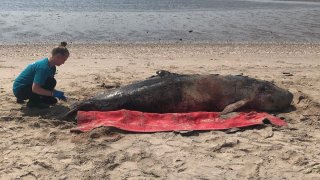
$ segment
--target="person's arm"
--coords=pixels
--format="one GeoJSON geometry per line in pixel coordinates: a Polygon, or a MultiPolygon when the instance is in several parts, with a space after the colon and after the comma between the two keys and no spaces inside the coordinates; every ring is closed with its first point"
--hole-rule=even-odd
{"type": "Polygon", "coordinates": [[[53,95],[52,91],[47,90],[41,87],[42,86],[44,85],[47,79],[48,75],[48,70],[46,69],[41,68],[37,68],[35,74],[35,75],[32,86],[32,92],[39,95],[48,96],[53,96],[53,95]]]}
{"type": "Polygon", "coordinates": [[[37,69],[37,71],[36,71],[32,87],[32,92],[40,95],[47,96],[52,96],[59,99],[59,100],[63,100],[65,101],[68,99],[64,96],[64,92],[56,90],[50,91],[45,89],[41,87],[44,83],[45,84],[48,74],[46,70],[39,68],[41,69],[37,69]]]}
{"type": "Polygon", "coordinates": [[[60,100],[67,101],[67,97],[65,95],[64,97],[64,92],[56,90],[50,91],[43,88],[38,84],[34,83],[33,82],[32,89],[33,93],[34,93],[45,96],[52,96],[59,99],[60,100]]]}
{"type": "Polygon", "coordinates": [[[40,95],[47,96],[53,96],[53,92],[45,89],[40,86],[39,84],[33,83],[32,88],[32,92],[40,95]]]}

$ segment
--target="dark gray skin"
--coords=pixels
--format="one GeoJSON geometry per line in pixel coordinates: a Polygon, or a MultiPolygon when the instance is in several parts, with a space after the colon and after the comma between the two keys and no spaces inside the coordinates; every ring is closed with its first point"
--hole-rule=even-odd
{"type": "Polygon", "coordinates": [[[120,87],[110,92],[105,92],[77,104],[68,112],[66,116],[70,116],[79,110],[86,111],[106,111],[123,109],[136,110],[146,112],[166,113],[173,112],[208,111],[217,111],[223,114],[235,111],[239,109],[247,109],[261,111],[279,111],[290,106],[294,95],[288,91],[280,88],[269,82],[255,79],[243,76],[221,75],[182,75],[171,73],[167,71],[158,71],[157,75],[145,80],[120,87]]]}

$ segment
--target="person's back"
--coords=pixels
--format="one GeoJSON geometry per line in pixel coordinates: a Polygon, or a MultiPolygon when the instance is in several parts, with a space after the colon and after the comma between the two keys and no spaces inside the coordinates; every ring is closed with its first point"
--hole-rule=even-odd
{"type": "Polygon", "coordinates": [[[49,60],[48,58],[44,58],[29,65],[25,68],[15,80],[13,86],[13,91],[15,95],[19,90],[25,86],[32,85],[33,83],[34,82],[41,85],[44,85],[47,78],[54,78],[55,72],[56,72],[56,68],[55,66],[51,67],[49,65],[49,60]]]}

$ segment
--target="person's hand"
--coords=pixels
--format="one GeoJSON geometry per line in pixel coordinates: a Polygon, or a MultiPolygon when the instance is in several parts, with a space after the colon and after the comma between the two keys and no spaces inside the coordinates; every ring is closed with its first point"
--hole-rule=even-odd
{"type": "Polygon", "coordinates": [[[67,99],[65,95],[64,97],[64,92],[56,90],[54,90],[53,93],[53,97],[55,97],[59,99],[60,100],[66,101],[67,99]]]}

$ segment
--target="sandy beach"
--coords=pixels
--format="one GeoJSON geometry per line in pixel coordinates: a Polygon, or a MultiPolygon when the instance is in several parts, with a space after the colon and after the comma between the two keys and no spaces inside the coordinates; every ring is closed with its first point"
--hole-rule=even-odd
{"type": "Polygon", "coordinates": [[[54,44],[0,45],[0,150],[0,179],[320,179],[320,173],[320,62],[320,44],[176,44],[72,44],[68,47],[72,55],[65,64],[58,68],[56,77],[58,81],[57,89],[63,90],[69,98],[69,102],[62,102],[48,110],[29,110],[24,105],[16,104],[12,91],[13,80],[29,63],[48,56],[54,44]],[[290,90],[294,95],[293,108],[276,114],[288,123],[288,127],[263,126],[225,131],[196,132],[188,136],[174,132],[154,133],[132,133],[106,128],[98,128],[88,133],[76,134],[69,131],[77,125],[73,122],[68,122],[59,120],[62,113],[67,111],[72,103],[89,97],[108,88],[120,86],[152,76],[158,70],[163,69],[178,73],[221,74],[242,75],[272,81],[279,86],[290,90]]]}

